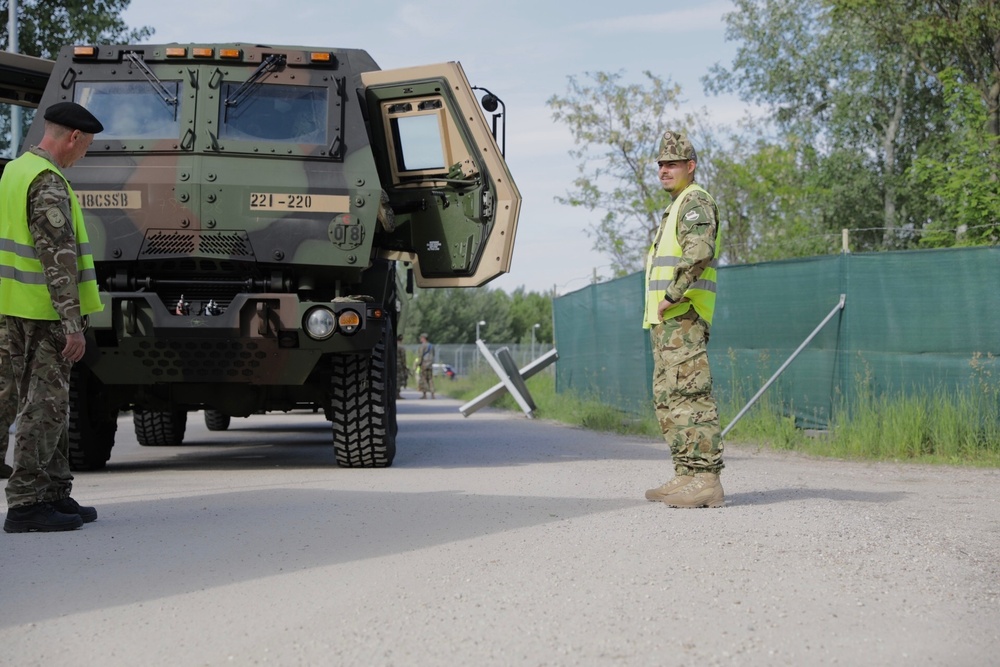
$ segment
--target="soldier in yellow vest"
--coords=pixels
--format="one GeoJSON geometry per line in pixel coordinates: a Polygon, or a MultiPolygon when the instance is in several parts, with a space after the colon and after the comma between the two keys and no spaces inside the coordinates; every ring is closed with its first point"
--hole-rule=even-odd
{"type": "Polygon", "coordinates": [[[5,532],[53,531],[72,530],[98,518],[95,508],[81,506],[70,496],[73,478],[69,469],[67,431],[71,364],[82,360],[85,350],[85,316],[102,308],[82,210],[62,171],[83,157],[97,133],[104,129],[100,122],[82,106],[68,101],[51,105],[44,114],[45,130],[40,143],[7,165],[0,180],[0,314],[4,314],[18,403],[14,443],[14,468],[6,489],[8,510],[4,525],[5,532]]]}
{"type": "Polygon", "coordinates": [[[647,256],[644,327],[650,329],[654,365],[653,396],[656,415],[672,455],[676,478],[646,493],[646,498],[676,507],[721,507],[724,503],[724,493],[718,476],[723,467],[723,446],[707,353],[707,346],[715,305],[717,264],[720,252],[720,224],[717,206],[710,194],[694,182],[698,159],[691,141],[682,133],[668,131],[664,134],[657,159],[659,179],[672,198],[647,256]]]}

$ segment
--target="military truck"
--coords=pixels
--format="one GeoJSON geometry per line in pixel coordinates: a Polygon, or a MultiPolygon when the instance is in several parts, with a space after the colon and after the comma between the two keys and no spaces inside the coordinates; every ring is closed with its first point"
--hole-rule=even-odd
{"type": "MultiPolygon", "coordinates": [[[[384,467],[393,464],[397,428],[395,346],[403,289],[480,286],[509,270],[521,198],[496,141],[496,113],[490,126],[458,62],[383,71],[364,50],[235,44],[80,45],[64,47],[54,61],[32,69],[8,56],[0,57],[0,93],[6,101],[43,108],[70,100],[87,107],[105,125],[86,157],[66,172],[84,211],[104,310],[89,317],[87,357],[74,366],[71,384],[70,457],[74,470],[102,469],[112,453],[119,413],[131,411],[137,440],[148,447],[181,444],[189,413],[203,409],[209,429],[225,429],[231,417],[307,408],[322,411],[331,423],[334,460],[344,467],[384,467]]],[[[38,113],[21,149],[39,142],[44,124],[38,113]]],[[[484,88],[487,111],[495,111],[497,99],[484,88]]]]}

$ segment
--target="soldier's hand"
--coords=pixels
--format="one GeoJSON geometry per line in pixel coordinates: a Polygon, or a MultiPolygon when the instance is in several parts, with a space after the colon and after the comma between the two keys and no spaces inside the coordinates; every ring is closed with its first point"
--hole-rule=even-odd
{"type": "Polygon", "coordinates": [[[77,332],[66,335],[66,343],[61,355],[66,359],[75,363],[83,358],[86,348],[86,341],[83,332],[77,332]]]}

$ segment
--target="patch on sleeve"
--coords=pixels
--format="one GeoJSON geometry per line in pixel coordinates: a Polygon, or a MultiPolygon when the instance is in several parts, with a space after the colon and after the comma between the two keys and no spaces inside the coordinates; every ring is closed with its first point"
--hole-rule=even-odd
{"type": "Polygon", "coordinates": [[[47,209],[45,214],[47,219],[52,226],[52,227],[59,228],[63,227],[67,221],[62,211],[57,207],[52,207],[47,209]]]}
{"type": "Polygon", "coordinates": [[[700,214],[698,209],[693,209],[686,213],[683,219],[688,222],[694,222],[700,219],[700,214]]]}

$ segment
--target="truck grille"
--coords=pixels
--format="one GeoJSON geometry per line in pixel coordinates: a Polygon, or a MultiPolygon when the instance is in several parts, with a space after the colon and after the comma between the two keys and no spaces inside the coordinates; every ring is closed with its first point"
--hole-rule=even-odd
{"type": "Polygon", "coordinates": [[[264,348],[267,344],[250,341],[244,342],[233,340],[204,340],[152,340],[139,342],[132,353],[149,371],[153,376],[176,380],[181,378],[193,381],[202,381],[242,379],[248,381],[261,371],[262,366],[269,356],[264,348]]]}
{"type": "Polygon", "coordinates": [[[200,230],[183,231],[171,230],[150,230],[145,237],[139,258],[148,258],[206,256],[244,258],[253,258],[254,254],[246,232],[240,231],[222,231],[216,232],[200,230]]]}

